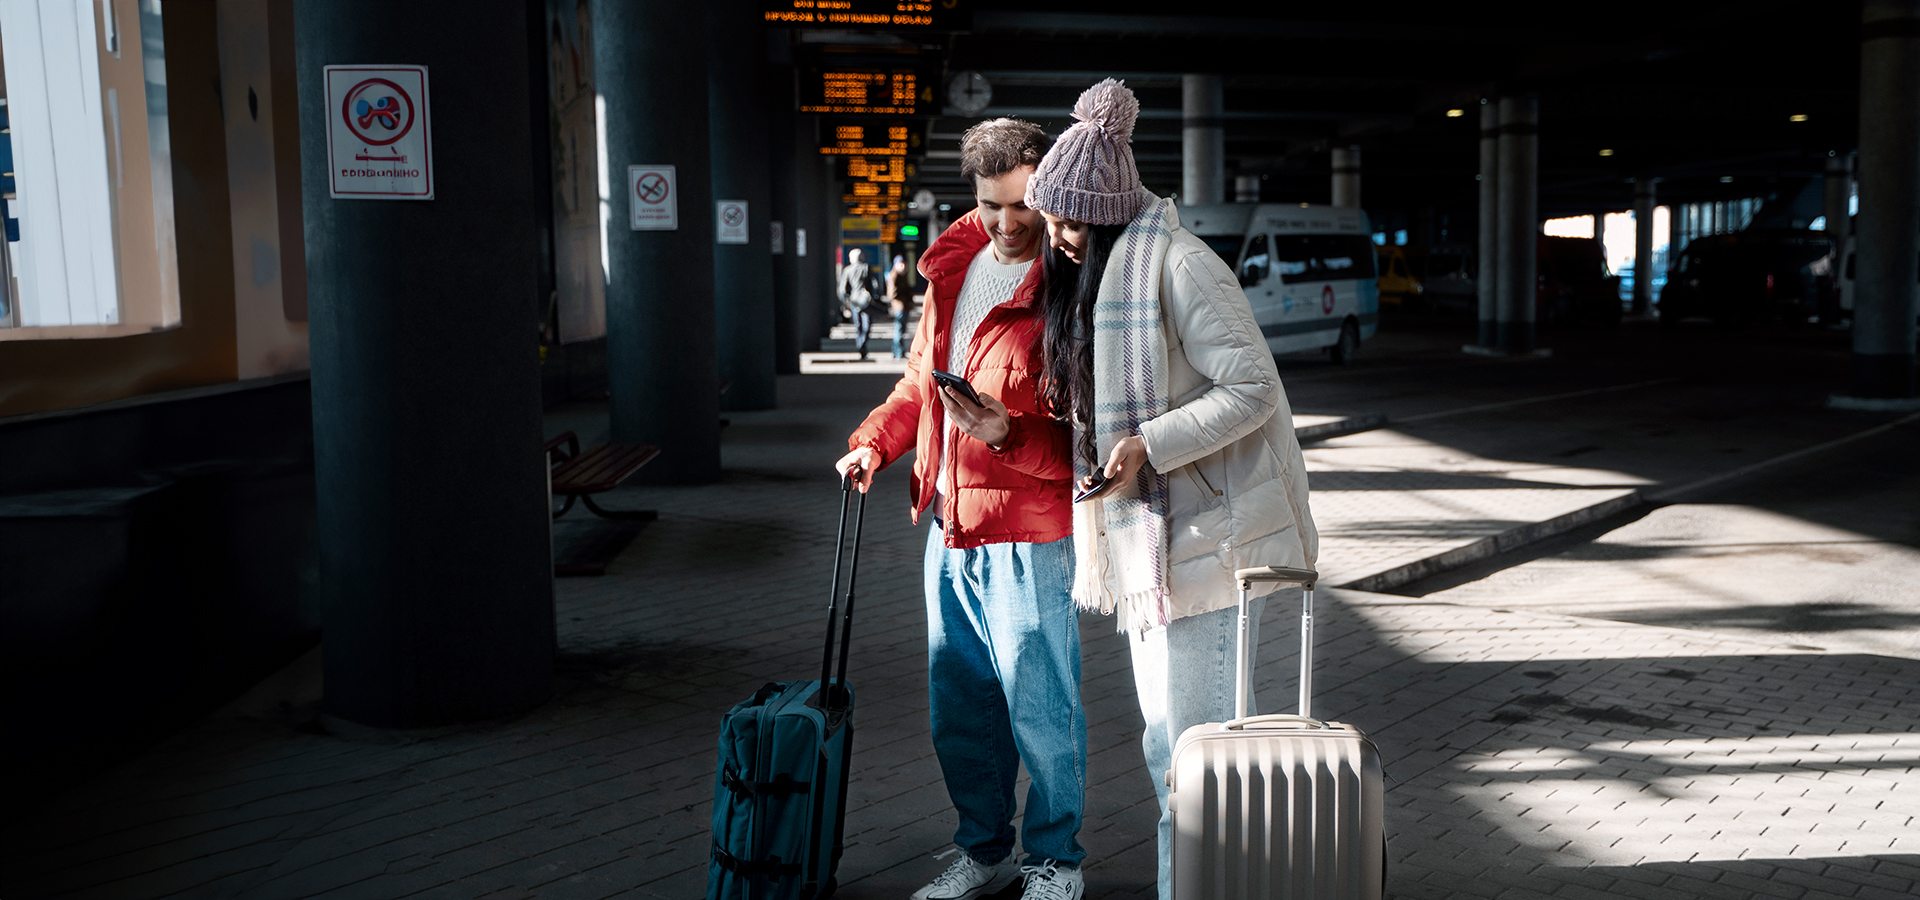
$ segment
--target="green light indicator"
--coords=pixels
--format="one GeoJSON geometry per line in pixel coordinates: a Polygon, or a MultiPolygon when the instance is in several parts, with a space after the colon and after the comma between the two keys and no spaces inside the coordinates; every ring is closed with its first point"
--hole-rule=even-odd
{"type": "Polygon", "coordinates": [[[917,239],[920,235],[920,227],[914,224],[904,224],[899,228],[901,237],[907,239],[917,239]]]}

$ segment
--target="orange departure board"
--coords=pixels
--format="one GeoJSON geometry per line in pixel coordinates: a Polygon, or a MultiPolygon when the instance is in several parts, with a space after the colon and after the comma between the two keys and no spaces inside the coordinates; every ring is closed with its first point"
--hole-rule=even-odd
{"type": "Polygon", "coordinates": [[[815,65],[804,68],[801,73],[799,112],[820,114],[908,116],[934,110],[932,72],[908,67],[839,67],[815,65]]]}
{"type": "Polygon", "coordinates": [[[927,31],[965,31],[971,28],[970,4],[965,0],[762,0],[763,20],[769,25],[792,27],[819,27],[841,29],[873,29],[927,31]]]}
{"type": "Polygon", "coordinates": [[[822,124],[823,135],[818,150],[820,154],[856,157],[901,157],[918,154],[922,135],[904,123],[894,122],[870,125],[854,123],[833,122],[822,124]]]}

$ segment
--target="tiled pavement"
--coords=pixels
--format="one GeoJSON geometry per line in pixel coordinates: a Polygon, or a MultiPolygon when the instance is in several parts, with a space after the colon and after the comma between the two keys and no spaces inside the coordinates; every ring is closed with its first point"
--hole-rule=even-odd
{"type": "MultiPolygon", "coordinates": [[[[225,710],[39,810],[6,821],[0,896],[162,897],[691,897],[703,891],[714,732],[719,713],[764,681],[805,676],[816,666],[836,493],[826,465],[880,380],[787,380],[781,411],[731,415],[724,482],[709,487],[632,489],[610,502],[662,511],[603,578],[559,581],[560,654],[555,699],[523,717],[467,728],[408,734],[371,731],[317,716],[317,658],[312,656],[225,710]]],[[[1367,727],[1381,746],[1389,775],[1390,891],[1398,897],[1912,897],[1920,887],[1920,660],[1825,653],[1668,629],[1331,590],[1321,594],[1317,711],[1367,727]]],[[[904,478],[888,472],[875,493],[864,547],[853,679],[861,697],[841,897],[899,898],[941,867],[953,823],[927,739],[919,558],[924,532],[904,525],[904,478]]],[[[1376,477],[1366,490],[1342,489],[1334,441],[1311,462],[1329,571],[1383,565],[1419,541],[1456,542],[1478,522],[1520,522],[1548,507],[1498,502],[1571,482],[1567,495],[1626,488],[1606,477],[1550,476],[1527,488],[1446,475],[1446,493],[1415,500],[1432,485],[1376,459],[1346,467],[1376,477]],[[1405,544],[1362,563],[1370,532],[1405,544]],[[1449,519],[1431,535],[1384,525],[1449,519]]],[[[1091,750],[1086,831],[1090,897],[1133,897],[1151,894],[1153,794],[1142,765],[1125,645],[1107,619],[1082,619],[1091,750]]],[[[1262,635],[1260,692],[1272,706],[1291,698],[1293,615],[1273,603],[1262,635]]],[[[554,419],[554,428],[591,425],[589,410],[554,419]]],[[[1375,450],[1393,437],[1338,439],[1375,450]]]]}

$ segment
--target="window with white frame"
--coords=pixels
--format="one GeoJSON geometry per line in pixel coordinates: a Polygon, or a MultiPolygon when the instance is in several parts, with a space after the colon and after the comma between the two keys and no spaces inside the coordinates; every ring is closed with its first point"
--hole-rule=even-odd
{"type": "Polygon", "coordinates": [[[4,111],[5,176],[0,181],[5,204],[6,252],[0,255],[0,279],[5,287],[0,312],[0,340],[115,336],[169,328],[180,323],[160,0],[0,0],[0,111],[4,111]]]}

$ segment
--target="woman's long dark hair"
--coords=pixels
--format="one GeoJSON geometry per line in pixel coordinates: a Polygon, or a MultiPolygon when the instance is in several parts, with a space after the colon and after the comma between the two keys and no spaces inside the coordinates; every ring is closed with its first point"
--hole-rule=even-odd
{"type": "Polygon", "coordinates": [[[1099,467],[1093,424],[1093,310],[1106,264],[1114,244],[1127,225],[1090,225],[1091,234],[1082,263],[1076,264],[1062,252],[1047,246],[1043,251],[1045,337],[1044,341],[1042,399],[1052,417],[1079,425],[1079,441],[1075,452],[1092,470],[1099,467]]]}

